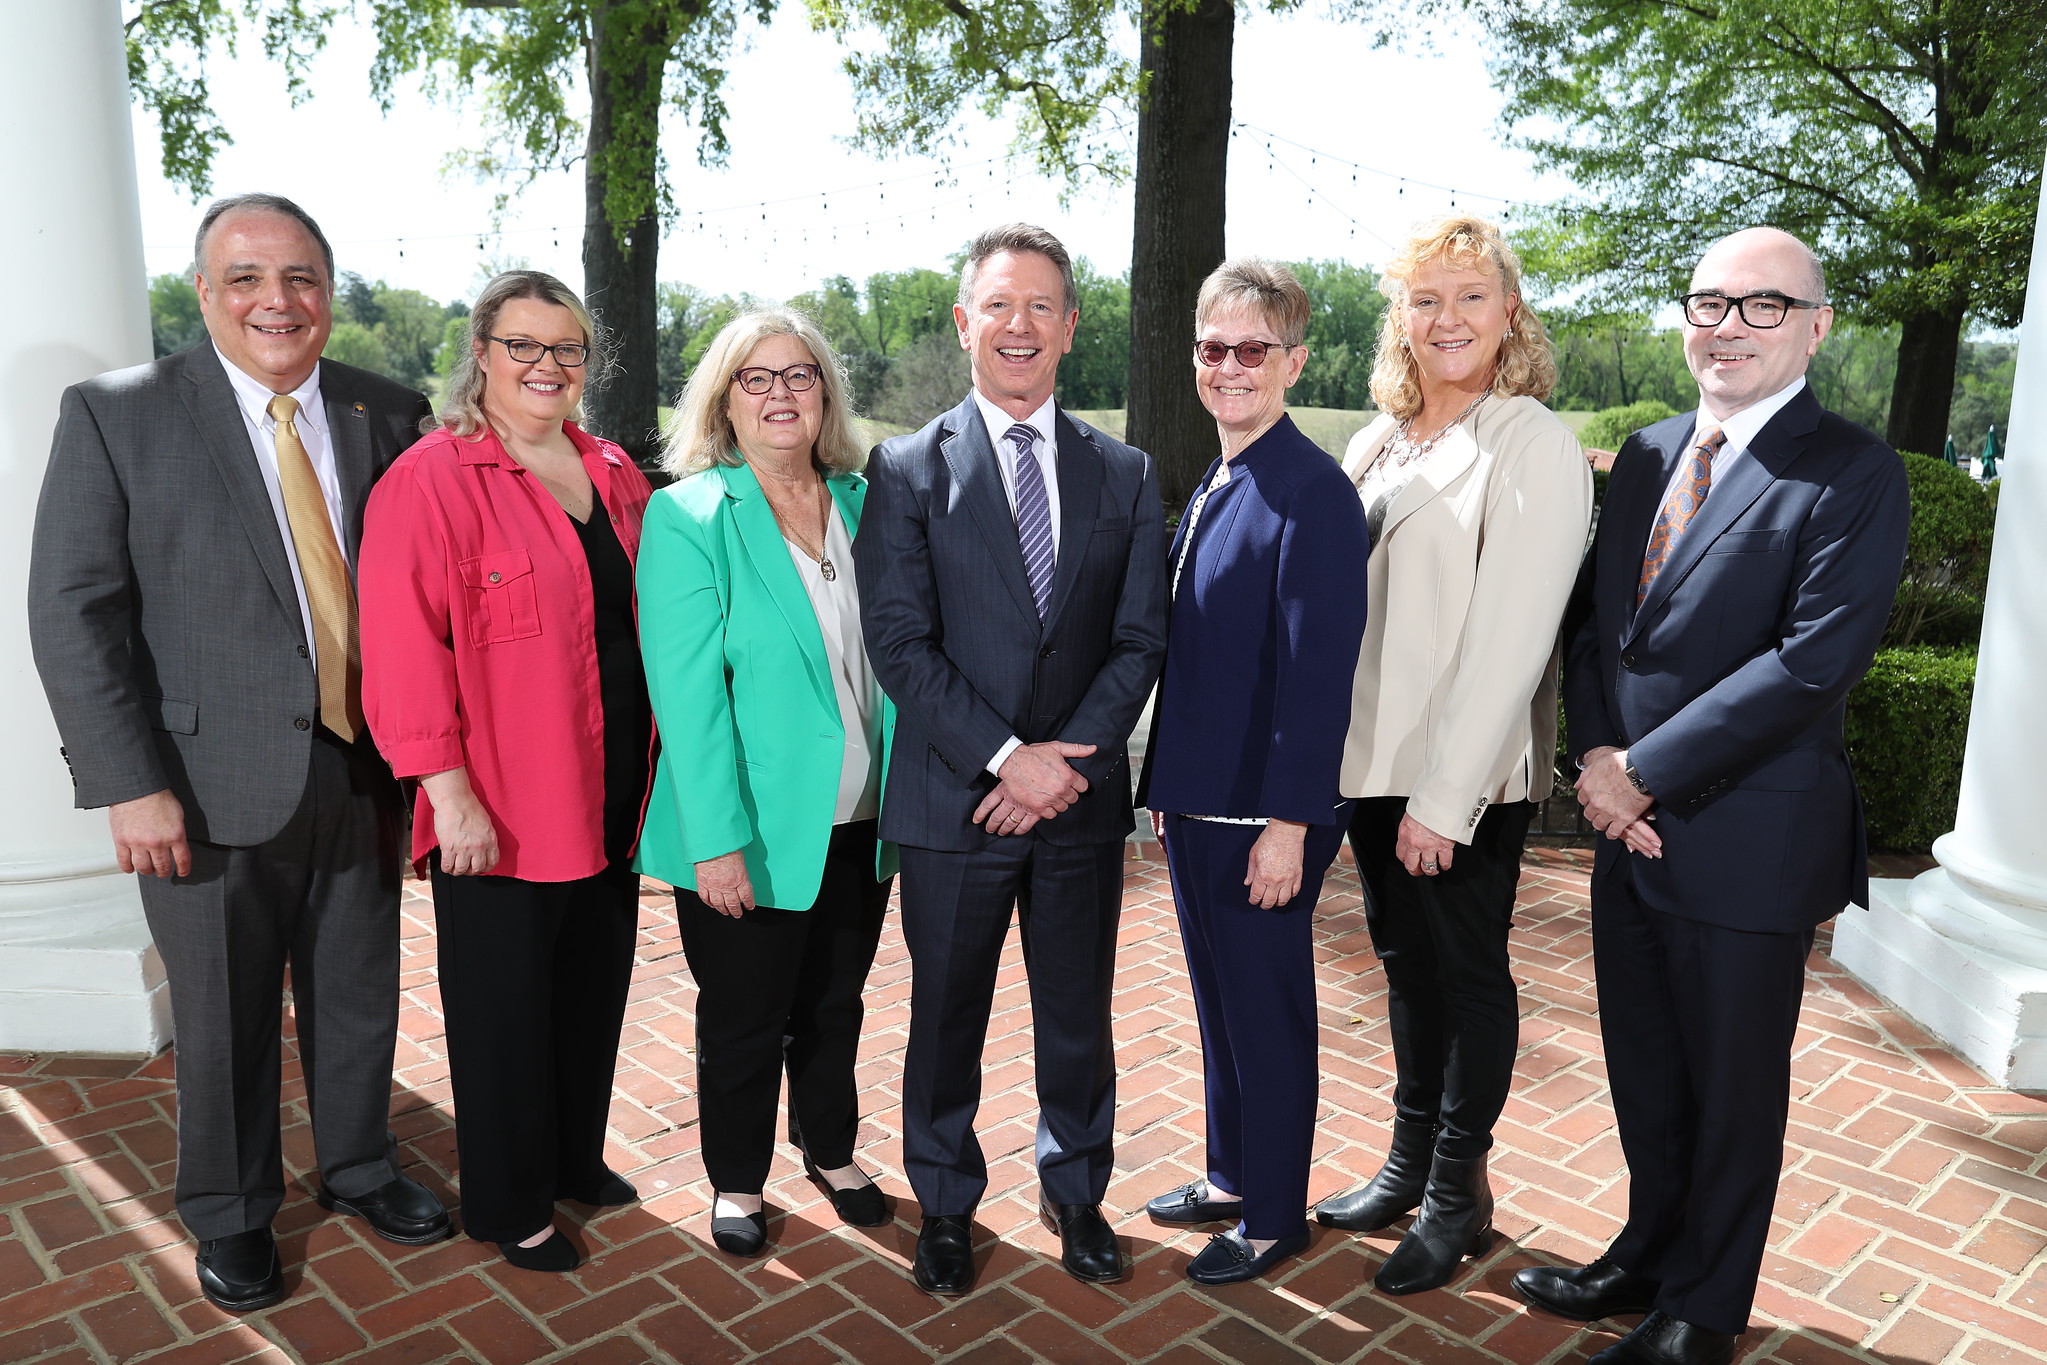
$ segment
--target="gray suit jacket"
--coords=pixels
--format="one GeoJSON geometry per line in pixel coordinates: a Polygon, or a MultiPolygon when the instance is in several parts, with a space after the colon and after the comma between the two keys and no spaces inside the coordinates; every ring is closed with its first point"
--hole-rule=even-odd
{"type": "MultiPolygon", "coordinates": [[[[101,807],[168,788],[182,801],[190,838],[243,847],[273,838],[302,800],[315,728],[317,685],[282,536],[227,375],[209,339],[179,354],[77,384],[65,392],[38,508],[29,580],[29,626],[34,655],[71,767],[79,808],[101,807]]],[[[380,376],[323,359],[321,390],[345,503],[347,551],[353,563],[370,486],[416,436],[430,406],[422,395],[380,376]]]]}
{"type": "Polygon", "coordinates": [[[1073,764],[1091,783],[1077,804],[1032,832],[1051,844],[1074,845],[1120,840],[1133,828],[1127,740],[1158,674],[1165,650],[1165,535],[1152,461],[1146,454],[1057,412],[1056,438],[1061,526],[1049,616],[1039,621],[1006,494],[983,420],[971,396],[918,432],[883,442],[868,465],[869,489],[855,546],[865,640],[877,678],[899,708],[881,814],[881,837],[910,846],[953,851],[979,850],[994,840],[970,817],[994,781],[983,766],[1012,734],[1028,743],[1058,740],[1096,745],[1096,753],[1073,764]]]}

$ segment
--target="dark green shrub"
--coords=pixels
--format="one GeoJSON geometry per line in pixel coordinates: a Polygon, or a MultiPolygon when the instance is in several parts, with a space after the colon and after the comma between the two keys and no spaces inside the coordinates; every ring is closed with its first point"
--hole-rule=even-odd
{"type": "Polygon", "coordinates": [[[1920,647],[1880,650],[1870,670],[1848,699],[1845,731],[1848,751],[1861,791],[1872,851],[1925,852],[1936,837],[1954,828],[1976,662],[1976,650],[1920,647]]]}
{"type": "Polygon", "coordinates": [[[1972,645],[1976,642],[1965,624],[1973,619],[1979,629],[1995,519],[1995,502],[1971,476],[1941,460],[1910,452],[1903,452],[1912,505],[1906,561],[1884,639],[1885,647],[1901,648],[1943,640],[1972,645]]]}
{"type": "Polygon", "coordinates": [[[1675,411],[1663,402],[1652,399],[1602,410],[1589,419],[1580,433],[1580,443],[1589,449],[1617,451],[1629,435],[1642,428],[1675,415],[1675,411]]]}

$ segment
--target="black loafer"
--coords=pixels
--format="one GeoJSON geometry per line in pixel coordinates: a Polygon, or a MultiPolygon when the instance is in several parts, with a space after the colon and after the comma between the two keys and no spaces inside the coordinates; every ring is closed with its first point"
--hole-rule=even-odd
{"type": "Polygon", "coordinates": [[[1211,1190],[1205,1178],[1188,1183],[1151,1200],[1146,1204],[1146,1213],[1156,1222],[1178,1225],[1218,1221],[1236,1221],[1242,1217],[1242,1200],[1234,1197],[1222,1198],[1211,1197],[1211,1190]]]}
{"type": "Polygon", "coordinates": [[[805,1153],[804,1166],[807,1176],[825,1192],[842,1222],[855,1227],[876,1227],[886,1225],[890,1220],[886,1197],[875,1182],[851,1189],[840,1189],[832,1186],[812,1160],[805,1153]]]}
{"type": "Polygon", "coordinates": [[[1652,1311],[1628,1336],[1592,1357],[1587,1365],[1731,1365],[1739,1338],[1735,1335],[1712,1331],[1671,1317],[1659,1311],[1652,1311]]]}
{"type": "Polygon", "coordinates": [[[1658,1281],[1623,1270],[1604,1255],[1582,1267],[1526,1267],[1515,1274],[1511,1283],[1516,1294],[1530,1304],[1549,1313],[1572,1320],[1588,1322],[1618,1315],[1646,1314],[1652,1311],[1660,1286],[1658,1281]]]}
{"type": "Polygon", "coordinates": [[[1047,1227],[1060,1235],[1062,1247],[1062,1265],[1073,1278],[1092,1283],[1107,1283],[1121,1280],[1127,1271],[1112,1230],[1095,1204],[1052,1204],[1041,1202],[1040,1214],[1047,1227]]]}
{"type": "Polygon", "coordinates": [[[220,1238],[199,1241],[196,1259],[197,1279],[206,1298],[222,1310],[237,1313],[252,1311],[278,1303],[286,1297],[286,1286],[270,1229],[266,1226],[220,1238]]]}
{"type": "Polygon", "coordinates": [[[580,1255],[568,1238],[556,1229],[550,1237],[530,1247],[513,1242],[497,1242],[498,1249],[509,1263],[521,1269],[552,1273],[562,1273],[576,1269],[580,1262],[580,1255]]]}
{"type": "Polygon", "coordinates": [[[351,1197],[338,1196],[323,1188],[317,1197],[321,1207],[362,1218],[382,1239],[405,1245],[422,1245],[442,1240],[453,1234],[451,1219],[437,1198],[421,1184],[401,1176],[365,1194],[351,1197]]]}
{"type": "Polygon", "coordinates": [[[640,1196],[635,1186],[620,1175],[606,1168],[601,1178],[593,1187],[580,1191],[560,1191],[557,1196],[593,1207],[615,1207],[637,1202],[640,1196]]]}
{"type": "Polygon", "coordinates": [[[971,1220],[969,1215],[937,1215],[924,1218],[915,1251],[912,1272],[914,1282],[928,1294],[950,1297],[964,1294],[972,1288],[975,1272],[972,1256],[971,1220]]]}
{"type": "Polygon", "coordinates": [[[1281,1239],[1263,1253],[1255,1253],[1247,1240],[1234,1230],[1213,1236],[1208,1246],[1191,1261],[1186,1270],[1187,1277],[1201,1284],[1216,1285],[1243,1282],[1257,1277],[1277,1262],[1297,1254],[1309,1246],[1309,1233],[1304,1229],[1295,1235],[1281,1239]]]}

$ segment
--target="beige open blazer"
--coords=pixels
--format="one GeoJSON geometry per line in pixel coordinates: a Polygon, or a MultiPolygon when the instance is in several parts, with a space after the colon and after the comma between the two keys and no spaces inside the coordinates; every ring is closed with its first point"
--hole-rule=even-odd
{"type": "MultiPolygon", "coordinates": [[[[1439,835],[1468,844],[1487,805],[1548,796],[1556,735],[1559,626],[1586,543],[1592,504],[1592,474],[1579,442],[1556,416],[1533,397],[1492,400],[1432,452],[1392,506],[1367,561],[1368,623],[1354,684],[1352,717],[1339,778],[1345,797],[1406,796],[1408,814],[1439,835]]],[[[1356,484],[1397,428],[1384,414],[1350,441],[1343,466],[1356,484]]]]}

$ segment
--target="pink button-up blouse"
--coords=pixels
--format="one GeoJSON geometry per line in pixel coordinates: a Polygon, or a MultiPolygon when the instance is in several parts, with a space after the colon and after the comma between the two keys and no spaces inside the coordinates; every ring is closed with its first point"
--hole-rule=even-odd
{"type": "MultiPolygon", "coordinates": [[[[405,452],[376,484],[368,505],[358,567],[364,711],[377,746],[398,777],[419,777],[466,766],[472,788],[493,821],[501,851],[494,874],[548,882],[580,879],[603,870],[603,723],[594,637],[595,613],[587,561],[575,527],[553,496],[486,431],[470,440],[443,430],[427,436],[405,452]]],[[[565,423],[629,559],[635,559],[650,484],[620,448],[565,423]]],[[[420,866],[437,843],[430,800],[422,787],[416,800],[412,854],[420,866]]]]}

